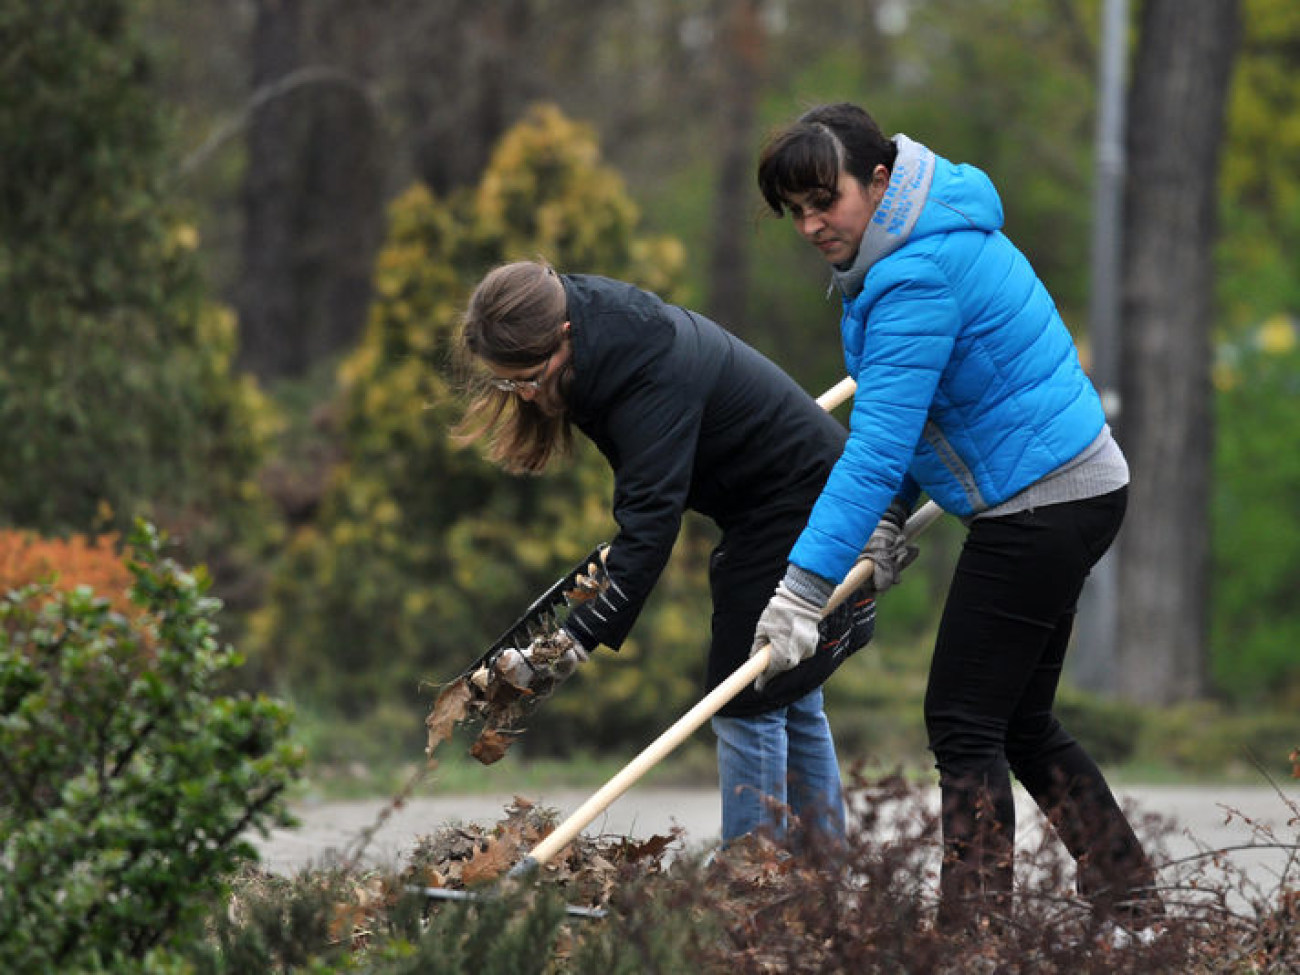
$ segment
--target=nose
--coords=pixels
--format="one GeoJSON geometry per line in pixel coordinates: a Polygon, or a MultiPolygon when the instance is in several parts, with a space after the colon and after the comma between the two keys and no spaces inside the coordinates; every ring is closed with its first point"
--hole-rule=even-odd
{"type": "Polygon", "coordinates": [[[797,231],[803,236],[807,238],[813,238],[824,226],[824,222],[819,214],[815,213],[804,213],[795,218],[795,224],[797,231]]]}

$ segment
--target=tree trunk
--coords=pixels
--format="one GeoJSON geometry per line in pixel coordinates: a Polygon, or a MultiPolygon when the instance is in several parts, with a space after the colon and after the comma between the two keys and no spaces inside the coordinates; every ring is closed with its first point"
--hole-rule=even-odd
{"type": "Polygon", "coordinates": [[[259,0],[252,44],[254,107],[248,129],[248,165],[243,192],[244,226],[241,279],[235,297],[241,328],[240,364],[263,380],[302,375],[316,362],[352,346],[359,338],[369,306],[371,269],[383,230],[383,150],[378,119],[362,83],[367,35],[344,3],[323,11],[300,0],[259,0]]]}
{"type": "Polygon", "coordinates": [[[753,160],[755,153],[756,101],[759,95],[765,39],[756,0],[724,0],[721,8],[717,62],[723,69],[717,88],[717,126],[719,154],[712,227],[708,304],[709,315],[733,330],[743,329],[749,292],[748,257],[755,194],[753,190],[753,160]]]}
{"type": "Polygon", "coordinates": [[[1206,690],[1208,647],[1209,490],[1213,441],[1211,369],[1217,181],[1225,120],[1225,102],[1239,36],[1238,0],[1148,0],[1144,7],[1128,115],[1122,356],[1119,436],[1132,468],[1130,505],[1121,541],[1118,653],[1121,695],[1136,702],[1162,704],[1195,698],[1206,690]]]}
{"type": "Polygon", "coordinates": [[[455,189],[477,183],[497,142],[540,88],[536,82],[538,49],[528,43],[534,39],[532,10],[527,0],[446,0],[428,16],[421,34],[423,57],[418,58],[406,96],[419,123],[414,139],[415,166],[420,179],[438,195],[446,195],[455,189]]]}
{"type": "MultiPolygon", "coordinates": [[[[248,158],[241,203],[244,213],[242,269],[235,297],[240,323],[240,364],[262,378],[283,375],[291,363],[296,319],[292,281],[285,265],[292,253],[295,161],[292,105],[282,98],[270,100],[255,113],[248,126],[248,158]]],[[[300,67],[301,0],[260,0],[251,45],[253,91],[257,92],[300,67]]]]}

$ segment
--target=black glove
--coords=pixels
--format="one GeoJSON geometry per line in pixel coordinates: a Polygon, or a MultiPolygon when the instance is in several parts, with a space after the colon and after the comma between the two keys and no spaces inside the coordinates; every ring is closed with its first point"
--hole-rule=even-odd
{"type": "Polygon", "coordinates": [[[869,558],[873,564],[873,584],[876,592],[881,593],[897,583],[901,574],[919,555],[919,547],[908,542],[904,534],[907,512],[903,504],[895,500],[882,516],[858,560],[869,558]]]}

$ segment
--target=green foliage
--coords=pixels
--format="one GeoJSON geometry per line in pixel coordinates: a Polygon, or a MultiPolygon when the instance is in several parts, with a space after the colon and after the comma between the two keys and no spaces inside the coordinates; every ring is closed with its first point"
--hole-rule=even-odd
{"type": "MultiPolygon", "coordinates": [[[[340,871],[306,871],[292,878],[246,870],[231,878],[229,902],[211,918],[208,937],[185,946],[184,954],[198,975],[225,973],[257,973],[263,975],[301,971],[336,971],[357,970],[350,962],[349,923],[363,914],[357,899],[369,896],[373,885],[367,879],[340,871]]],[[[394,908],[390,918],[390,926],[409,930],[406,913],[394,908]]]]}
{"type": "Polygon", "coordinates": [[[168,199],[168,127],[148,86],[150,65],[131,27],[137,0],[53,0],[0,5],[0,161],[0,293],[0,454],[8,460],[0,488],[0,521],[49,533],[129,527],[136,514],[145,514],[183,534],[190,552],[201,552],[260,527],[263,514],[254,477],[268,431],[265,407],[254,389],[229,374],[236,333],[230,316],[205,303],[195,252],[198,236],[168,199]]]}
{"type": "Polygon", "coordinates": [[[1071,735],[1081,743],[1096,762],[1106,766],[1123,764],[1133,759],[1139,736],[1144,724],[1142,710],[1126,702],[1101,698],[1067,688],[1058,696],[1054,710],[1056,715],[1071,735]]]}
{"type": "Polygon", "coordinates": [[[1213,601],[1211,635],[1215,684],[1242,704],[1268,700],[1300,704],[1300,664],[1294,650],[1300,643],[1300,609],[1294,597],[1300,585],[1300,533],[1293,514],[1300,509],[1300,456],[1294,448],[1300,437],[1300,325],[1286,316],[1279,316],[1239,342],[1225,347],[1216,375],[1220,388],[1217,398],[1217,443],[1215,460],[1213,601]]]}
{"type": "Polygon", "coordinates": [[[1223,153],[1220,208],[1221,230],[1218,261],[1225,325],[1230,337],[1278,312],[1300,313],[1300,277],[1294,272],[1300,260],[1300,77],[1296,70],[1296,50],[1300,40],[1300,9],[1288,0],[1244,0],[1242,19],[1244,36],[1228,109],[1226,146],[1233,147],[1223,153]]]}
{"type": "Polygon", "coordinates": [[[552,893],[537,898],[530,903],[519,896],[488,900],[476,905],[456,905],[439,912],[417,944],[417,951],[408,958],[379,968],[385,975],[458,975],[465,972],[480,972],[484,975],[541,975],[552,970],[552,959],[564,914],[564,903],[552,893]]]}
{"type": "MultiPolygon", "coordinates": [[[[257,622],[260,643],[295,693],[350,717],[368,714],[383,700],[426,711],[433,697],[419,694],[421,682],[449,680],[470,664],[540,591],[615,529],[608,513],[611,479],[606,462],[583,442],[573,462],[540,478],[508,478],[471,449],[457,449],[448,436],[462,409],[452,363],[461,307],[482,274],[499,261],[544,256],[564,270],[607,274],[649,286],[671,298],[682,257],[675,242],[637,235],[638,213],[617,176],[602,163],[592,131],[540,106],[503,138],[479,186],[439,201],[420,186],[407,191],[391,208],[389,237],[376,265],[376,298],[362,345],[341,367],[340,425],[345,460],[335,473],[318,522],[299,531],[275,580],[270,608],[257,622]]],[[[662,681],[640,671],[641,699],[631,716],[662,708],[664,690],[679,700],[683,693],[673,652],[680,644],[654,656],[662,681]]],[[[610,717],[634,696],[601,690],[610,717]]],[[[692,653],[707,639],[707,623],[676,627],[690,632],[692,653]]],[[[673,628],[665,616],[641,624],[646,635],[673,628]]],[[[703,572],[703,555],[686,545],[692,569],[703,572]]],[[[697,577],[695,606],[707,589],[697,577]]]]}
{"type": "Polygon", "coordinates": [[[1244,0],[1242,47],[1230,96],[1221,180],[1218,298],[1221,306],[1213,512],[1212,671],[1217,686],[1238,704],[1267,700],[1294,707],[1300,700],[1300,669],[1293,650],[1300,638],[1300,617],[1293,598],[1300,580],[1300,540],[1292,514],[1300,497],[1300,472],[1294,446],[1300,435],[1296,406],[1300,398],[1300,355],[1295,351],[1300,310],[1300,196],[1300,78],[1295,69],[1300,33],[1300,8],[1286,0],[1244,0]]]}
{"type": "Polygon", "coordinates": [[[255,854],[244,833],[289,823],[282,795],[301,765],[301,751],[286,741],[289,712],[272,699],[221,695],[220,684],[240,662],[239,655],[216,640],[217,601],[205,595],[207,581],[161,556],[161,538],[143,525],[133,537],[133,601],[141,613],[127,618],[85,587],[64,593],[37,586],[11,592],[0,602],[0,831],[5,869],[0,879],[0,966],[8,971],[78,971],[138,963],[156,949],[193,937],[225,888],[223,877],[255,854]]]}
{"type": "Polygon", "coordinates": [[[691,910],[693,898],[684,882],[677,887],[630,875],[623,878],[619,909],[608,921],[567,919],[562,893],[547,885],[488,892],[478,903],[427,901],[421,896],[391,894],[401,883],[394,877],[359,878],[344,871],[306,872],[292,879],[246,874],[234,879],[232,907],[213,918],[211,938],[188,947],[185,953],[199,975],[251,972],[267,975],[297,971],[363,971],[376,975],[460,975],[464,973],[609,975],[688,971],[719,932],[714,921],[691,910]],[[360,908],[360,892],[381,889],[360,908]],[[349,923],[362,934],[349,939],[349,923]]]}
{"type": "Polygon", "coordinates": [[[1260,770],[1283,779],[1293,770],[1288,758],[1300,732],[1300,719],[1295,710],[1233,710],[1221,703],[1198,701],[1143,714],[1135,755],[1137,761],[1154,763],[1159,767],[1194,777],[1216,776],[1239,780],[1244,775],[1257,782],[1260,770]]]}

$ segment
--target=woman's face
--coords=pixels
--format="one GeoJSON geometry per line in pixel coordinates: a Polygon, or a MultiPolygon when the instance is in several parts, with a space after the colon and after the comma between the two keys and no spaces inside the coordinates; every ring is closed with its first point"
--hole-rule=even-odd
{"type": "Polygon", "coordinates": [[[539,365],[515,367],[486,363],[491,375],[491,381],[496,388],[512,393],[524,401],[533,403],[541,412],[549,416],[560,416],[565,410],[565,404],[560,388],[559,378],[571,356],[571,346],[569,338],[569,325],[565,322],[561,343],[555,352],[539,365]]]}
{"type": "Polygon", "coordinates": [[[889,171],[883,165],[877,166],[871,182],[866,186],[843,169],[838,173],[836,193],[832,196],[821,190],[790,195],[785,201],[797,232],[818,250],[826,261],[834,265],[845,265],[851,263],[857,252],[870,220],[880,202],[888,183],[889,171]]]}

